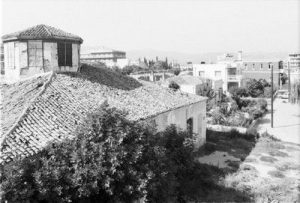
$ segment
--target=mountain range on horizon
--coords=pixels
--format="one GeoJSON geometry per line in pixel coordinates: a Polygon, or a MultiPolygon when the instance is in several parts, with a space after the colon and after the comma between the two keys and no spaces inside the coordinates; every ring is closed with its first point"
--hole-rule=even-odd
{"type": "MultiPolygon", "coordinates": [[[[148,60],[155,60],[157,56],[159,60],[165,60],[167,57],[169,62],[173,62],[181,64],[187,64],[187,62],[198,63],[203,61],[206,63],[214,63],[217,61],[217,57],[228,53],[232,54],[236,54],[238,50],[235,52],[216,52],[188,53],[172,51],[163,51],[151,49],[142,49],[138,50],[131,50],[125,51],[128,59],[132,60],[136,60],[141,59],[142,61],[145,57],[148,60]]],[[[283,60],[283,61],[287,60],[289,52],[243,52],[243,60],[263,60],[278,61],[283,60]]],[[[94,51],[98,49],[103,49],[103,46],[83,46],[82,49],[85,52],[94,51]]]]}

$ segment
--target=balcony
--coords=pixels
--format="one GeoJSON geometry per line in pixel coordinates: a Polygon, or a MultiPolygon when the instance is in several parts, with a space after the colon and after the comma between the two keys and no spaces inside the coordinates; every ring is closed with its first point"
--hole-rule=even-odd
{"type": "Polygon", "coordinates": [[[241,75],[227,75],[227,80],[230,81],[240,81],[241,79],[241,75]]]}

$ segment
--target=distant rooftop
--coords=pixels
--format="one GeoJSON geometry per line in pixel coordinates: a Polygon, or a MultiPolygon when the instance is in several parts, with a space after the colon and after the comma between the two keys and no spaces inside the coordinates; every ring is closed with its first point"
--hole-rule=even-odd
{"type": "Polygon", "coordinates": [[[82,54],[88,54],[103,53],[113,53],[117,52],[126,53],[126,52],[118,50],[112,49],[107,47],[101,46],[97,47],[91,47],[93,48],[86,47],[82,47],[82,54]]]}
{"type": "Polygon", "coordinates": [[[206,79],[201,78],[199,77],[188,75],[180,75],[178,76],[177,76],[166,79],[166,82],[170,82],[173,81],[178,84],[181,85],[195,85],[202,84],[206,82],[206,79]]]}
{"type": "Polygon", "coordinates": [[[50,39],[61,40],[68,40],[75,41],[81,43],[84,41],[78,36],[50,26],[42,24],[41,24],[26,29],[21,31],[16,32],[2,36],[2,38],[3,42],[15,40],[40,40],[45,39],[52,40],[50,39]]]}

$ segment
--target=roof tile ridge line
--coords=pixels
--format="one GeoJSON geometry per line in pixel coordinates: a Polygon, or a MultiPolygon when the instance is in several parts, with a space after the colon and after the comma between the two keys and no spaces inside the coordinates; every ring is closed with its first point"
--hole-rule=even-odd
{"type": "Polygon", "coordinates": [[[0,151],[2,151],[3,144],[5,141],[6,137],[10,134],[18,127],[21,120],[26,116],[28,111],[31,106],[36,100],[39,96],[43,94],[52,81],[52,80],[55,76],[55,72],[52,72],[49,78],[43,86],[40,92],[30,101],[28,105],[22,112],[20,116],[13,125],[8,132],[4,134],[0,141],[0,147],[1,145],[0,151]]]}
{"type": "Polygon", "coordinates": [[[54,36],[52,34],[48,29],[46,25],[43,25],[43,26],[47,33],[51,36],[54,36]]]}
{"type": "Polygon", "coordinates": [[[206,96],[205,99],[193,102],[189,104],[187,104],[180,106],[168,109],[157,113],[153,115],[148,116],[144,118],[137,119],[137,121],[146,121],[150,119],[152,119],[157,116],[161,114],[169,112],[175,110],[182,108],[187,107],[191,105],[197,104],[207,100],[206,96]]]}

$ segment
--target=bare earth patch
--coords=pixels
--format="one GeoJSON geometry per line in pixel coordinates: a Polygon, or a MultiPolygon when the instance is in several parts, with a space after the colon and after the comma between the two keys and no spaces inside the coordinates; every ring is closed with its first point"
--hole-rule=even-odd
{"type": "Polygon", "coordinates": [[[206,158],[201,157],[197,160],[218,166],[218,164],[223,167],[222,170],[226,171],[226,175],[220,178],[219,184],[225,187],[232,188],[247,194],[252,198],[254,202],[300,202],[300,146],[295,144],[288,143],[276,140],[265,136],[260,138],[254,146],[249,143],[233,140],[223,138],[220,134],[217,138],[214,134],[211,141],[209,136],[207,140],[211,143],[215,143],[214,147],[215,151],[211,152],[210,156],[206,154],[206,158]],[[227,152],[226,156],[220,156],[225,154],[221,152],[227,152]],[[244,146],[253,146],[253,148],[248,148],[244,146]],[[243,142],[244,149],[240,146],[243,142]]]}

